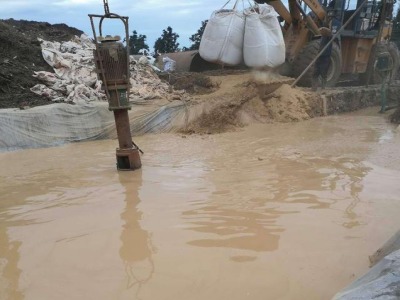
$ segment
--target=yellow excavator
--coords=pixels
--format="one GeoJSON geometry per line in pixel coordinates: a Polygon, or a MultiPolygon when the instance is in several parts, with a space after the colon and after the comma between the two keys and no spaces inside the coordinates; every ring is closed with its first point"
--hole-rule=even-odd
{"type": "MultiPolygon", "coordinates": [[[[399,65],[399,52],[395,44],[390,41],[392,26],[393,0],[372,1],[366,0],[357,0],[356,4],[349,0],[324,0],[320,2],[316,0],[288,0],[288,10],[280,0],[271,1],[256,1],[260,3],[266,3],[274,7],[282,20],[286,50],[286,74],[295,77],[299,77],[320,51],[320,39],[321,33],[319,28],[324,27],[330,28],[333,34],[332,48],[326,86],[335,86],[342,74],[358,74],[360,80],[364,83],[376,83],[380,81],[376,64],[377,60],[384,55],[389,56],[390,66],[386,66],[392,70],[392,77],[396,76],[399,65]]],[[[299,82],[303,85],[310,85],[312,80],[312,68],[302,76],[299,82]]]]}

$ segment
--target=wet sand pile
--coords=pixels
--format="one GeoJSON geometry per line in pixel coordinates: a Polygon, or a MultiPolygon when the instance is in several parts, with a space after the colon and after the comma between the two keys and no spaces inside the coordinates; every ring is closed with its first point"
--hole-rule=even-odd
{"type": "Polygon", "coordinates": [[[265,105],[271,120],[281,122],[293,122],[307,120],[313,117],[321,115],[320,102],[319,96],[314,93],[305,91],[299,88],[293,88],[287,84],[283,84],[280,88],[270,95],[270,99],[265,100],[265,105]]]}
{"type": "Polygon", "coordinates": [[[232,91],[225,93],[220,90],[212,98],[203,98],[201,104],[198,104],[203,110],[194,121],[187,125],[183,132],[188,133],[210,134],[219,133],[245,125],[244,121],[240,116],[243,111],[243,106],[254,98],[256,103],[252,103],[252,106],[247,105],[247,113],[250,117],[254,113],[253,106],[259,104],[258,92],[255,83],[245,82],[234,87],[232,91]]]}
{"type": "Polygon", "coordinates": [[[320,99],[317,94],[298,88],[293,88],[289,85],[282,82],[288,82],[288,78],[282,76],[276,75],[275,79],[267,78],[260,80],[259,75],[244,73],[246,74],[213,77],[213,81],[220,81],[220,89],[212,94],[203,96],[194,100],[199,101],[203,111],[197,118],[187,125],[183,132],[188,133],[210,134],[223,132],[252,123],[285,122],[295,122],[309,119],[313,117],[321,115],[320,99]],[[267,88],[277,82],[280,83],[274,87],[276,90],[271,93],[266,93],[266,85],[267,88]]]}

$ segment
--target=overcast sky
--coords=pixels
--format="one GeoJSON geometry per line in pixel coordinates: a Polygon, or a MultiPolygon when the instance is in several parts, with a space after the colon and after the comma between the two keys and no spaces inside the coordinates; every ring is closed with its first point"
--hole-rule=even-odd
{"type": "MultiPolygon", "coordinates": [[[[141,34],[147,35],[147,42],[152,51],[156,39],[161,36],[162,30],[168,26],[172,27],[174,31],[180,35],[179,41],[180,47],[192,45],[188,38],[196,32],[201,25],[201,21],[209,18],[213,11],[221,8],[227,0],[112,0],[108,0],[111,12],[129,17],[130,27],[130,32],[136,30],[141,34]]],[[[77,28],[92,36],[88,13],[104,14],[103,0],[0,0],[0,19],[6,19],[10,18],[40,21],[45,21],[51,23],[63,23],[77,28]]],[[[111,21],[104,24],[105,33],[123,35],[122,22],[111,21]]],[[[355,7],[356,0],[351,0],[351,8],[355,7]]]]}
{"type": "MultiPolygon", "coordinates": [[[[147,36],[147,41],[152,51],[155,41],[167,26],[171,26],[175,32],[180,35],[179,42],[181,47],[190,45],[191,43],[188,38],[197,31],[201,24],[202,20],[208,19],[213,11],[220,8],[226,0],[129,0],[108,0],[111,12],[129,17],[130,32],[137,30],[138,32],[147,36]]],[[[39,21],[45,21],[51,23],[64,23],[82,30],[92,37],[90,23],[88,13],[104,14],[103,0],[0,0],[0,19],[7,19],[9,18],[39,21]]],[[[116,34],[120,34],[121,23],[114,21],[110,21],[110,23],[104,23],[103,28],[108,28],[109,33],[116,34]]]]}

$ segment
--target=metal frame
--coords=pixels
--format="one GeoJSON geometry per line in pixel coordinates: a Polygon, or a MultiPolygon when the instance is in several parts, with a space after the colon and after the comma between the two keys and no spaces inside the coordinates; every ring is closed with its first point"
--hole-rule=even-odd
{"type": "MultiPolygon", "coordinates": [[[[130,78],[130,69],[129,64],[130,60],[129,33],[129,17],[120,16],[120,15],[109,12],[108,5],[107,1],[105,0],[105,15],[90,14],[88,15],[90,19],[93,34],[94,38],[94,43],[95,41],[97,55],[99,59],[100,68],[101,68],[102,79],[107,97],[110,98],[109,90],[107,84],[104,73],[103,63],[98,49],[99,42],[97,38],[102,36],[102,27],[104,19],[119,19],[123,22],[125,30],[126,49],[127,61],[127,77],[130,78]],[[94,18],[100,18],[99,25],[99,37],[97,35],[94,22],[94,18]]],[[[128,99],[130,91],[128,88],[127,94],[128,99]]]]}

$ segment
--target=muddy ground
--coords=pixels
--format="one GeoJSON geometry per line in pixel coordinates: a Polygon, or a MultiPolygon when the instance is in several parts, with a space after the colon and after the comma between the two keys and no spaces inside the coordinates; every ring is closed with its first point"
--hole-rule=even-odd
{"type": "Polygon", "coordinates": [[[31,92],[29,89],[40,82],[32,76],[34,71],[52,71],[52,68],[46,63],[42,57],[41,48],[38,38],[55,41],[68,41],[75,35],[81,35],[83,32],[75,28],[70,27],[64,24],[56,24],[52,25],[45,22],[39,22],[9,19],[0,21],[0,108],[4,108],[43,105],[52,103],[49,99],[38,96],[31,92]]]}

